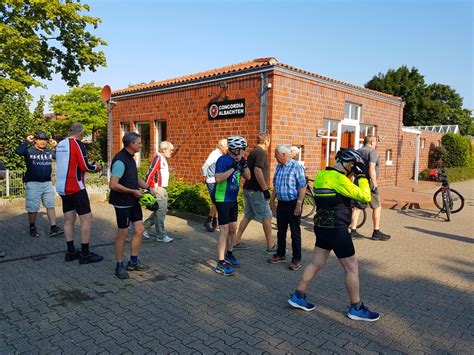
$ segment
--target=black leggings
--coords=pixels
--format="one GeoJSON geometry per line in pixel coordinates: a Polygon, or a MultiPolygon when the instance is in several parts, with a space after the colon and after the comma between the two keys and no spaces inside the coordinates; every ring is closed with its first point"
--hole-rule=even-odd
{"type": "Polygon", "coordinates": [[[328,250],[333,250],[335,254],[338,258],[343,258],[350,257],[355,255],[355,251],[354,246],[347,227],[337,228],[324,228],[315,226],[314,230],[316,237],[316,246],[323,249],[328,250]]]}

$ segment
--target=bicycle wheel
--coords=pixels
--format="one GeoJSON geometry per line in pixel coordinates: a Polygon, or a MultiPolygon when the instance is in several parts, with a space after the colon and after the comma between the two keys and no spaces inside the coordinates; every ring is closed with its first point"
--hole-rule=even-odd
{"type": "Polygon", "coordinates": [[[356,228],[358,229],[360,228],[365,224],[367,216],[366,213],[366,209],[361,209],[359,214],[359,218],[358,219],[356,228]]]}
{"type": "Polygon", "coordinates": [[[444,211],[443,200],[443,196],[442,191],[443,193],[443,188],[441,188],[437,190],[433,196],[433,201],[435,205],[440,211],[444,211]]]}
{"type": "Polygon", "coordinates": [[[464,198],[460,193],[453,189],[450,189],[450,203],[451,213],[456,213],[462,210],[464,206],[464,198]]]}
{"type": "Polygon", "coordinates": [[[451,209],[450,205],[451,205],[449,197],[447,192],[443,192],[443,206],[444,212],[445,212],[447,217],[447,221],[450,221],[451,209]]]}
{"type": "Polygon", "coordinates": [[[316,207],[314,198],[312,194],[307,192],[305,195],[303,202],[302,209],[301,217],[302,219],[306,218],[314,213],[316,207]]]}

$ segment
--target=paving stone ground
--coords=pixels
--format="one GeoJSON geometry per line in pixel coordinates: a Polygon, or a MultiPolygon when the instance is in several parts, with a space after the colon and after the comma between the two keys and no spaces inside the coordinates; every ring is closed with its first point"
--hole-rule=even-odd
{"type": "MultiPolygon", "coordinates": [[[[385,242],[359,240],[355,242],[359,262],[363,302],[381,314],[381,319],[374,323],[352,321],[345,316],[348,304],[342,269],[334,256],[309,288],[308,297],[318,305],[314,313],[289,309],[286,302],[289,292],[294,289],[302,271],[290,271],[287,264],[268,264],[261,226],[252,221],[244,237],[252,249],[235,253],[243,265],[233,278],[214,273],[216,233],[207,233],[199,222],[168,215],[166,225],[175,242],[169,244],[147,241],[143,243],[141,258],[152,267],[149,272],[132,274],[129,280],[118,280],[113,276],[114,264],[113,242],[115,229],[114,212],[106,203],[93,204],[92,250],[105,256],[104,262],[90,265],[64,262],[65,239],[47,237],[47,219],[43,213],[39,221],[41,237],[35,240],[27,235],[26,213],[18,208],[0,213],[0,249],[7,251],[7,257],[0,259],[0,353],[132,353],[227,354],[392,353],[472,353],[474,349],[473,281],[474,207],[473,182],[453,184],[466,197],[466,207],[449,222],[434,217],[435,210],[383,210],[383,231],[392,235],[392,240],[385,242]]],[[[311,221],[303,221],[303,263],[309,262],[315,239],[311,221]]],[[[361,233],[370,234],[370,223],[361,229],[361,233]]],[[[59,223],[63,223],[58,207],[59,223]]]]}

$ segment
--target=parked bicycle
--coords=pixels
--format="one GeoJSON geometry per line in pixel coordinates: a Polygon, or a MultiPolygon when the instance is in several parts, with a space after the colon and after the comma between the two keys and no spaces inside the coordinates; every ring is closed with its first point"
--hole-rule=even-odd
{"type": "Polygon", "coordinates": [[[430,176],[440,182],[441,182],[442,186],[434,193],[433,197],[433,201],[436,207],[440,210],[436,216],[437,216],[441,213],[445,213],[447,221],[451,221],[451,214],[456,213],[462,210],[464,206],[464,197],[457,191],[449,187],[448,177],[444,169],[439,170],[433,170],[430,176]]]}
{"type": "MultiPolygon", "coordinates": [[[[313,180],[306,176],[307,187],[304,199],[303,201],[301,218],[304,219],[314,214],[316,207],[315,198],[312,185],[313,180]]],[[[357,228],[361,228],[364,224],[366,220],[366,211],[364,208],[360,208],[361,212],[358,219],[357,228]]],[[[352,208],[358,208],[356,205],[352,208]]]]}

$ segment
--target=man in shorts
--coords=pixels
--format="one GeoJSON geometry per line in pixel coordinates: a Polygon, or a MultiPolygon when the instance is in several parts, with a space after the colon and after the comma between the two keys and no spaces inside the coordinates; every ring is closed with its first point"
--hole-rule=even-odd
{"type": "Polygon", "coordinates": [[[216,163],[216,172],[215,176],[216,184],[215,198],[220,232],[217,243],[218,262],[214,272],[227,276],[233,275],[234,268],[240,268],[240,263],[233,254],[233,247],[235,235],[237,228],[237,222],[238,210],[237,197],[240,186],[240,178],[250,179],[250,171],[243,155],[244,151],[247,147],[247,143],[245,139],[239,136],[232,136],[227,139],[228,150],[227,153],[219,158],[216,163]]]}
{"type": "Polygon", "coordinates": [[[84,145],[81,141],[84,136],[84,130],[82,124],[76,122],[71,125],[69,136],[57,144],[56,148],[57,174],[56,190],[62,199],[64,218],[64,233],[67,244],[67,250],[64,261],[69,262],[78,259],[80,264],[96,263],[103,260],[103,256],[101,256],[89,251],[89,246],[92,217],[90,203],[85,184],[85,172],[97,172],[101,170],[97,164],[91,165],[88,161],[87,152],[84,145]],[[81,221],[81,251],[75,249],[74,242],[74,225],[78,214],[81,221]]]}
{"type": "Polygon", "coordinates": [[[245,214],[239,225],[238,231],[235,239],[234,250],[250,248],[245,243],[241,242],[241,238],[246,228],[251,220],[255,220],[262,223],[266,241],[266,247],[267,253],[274,253],[276,250],[276,246],[272,238],[272,212],[267,201],[271,198],[267,182],[269,179],[269,169],[267,157],[267,151],[270,145],[271,136],[267,133],[259,133],[257,137],[257,144],[248,157],[247,161],[249,169],[251,173],[251,178],[245,181],[243,188],[243,192],[245,204],[245,214]]]}
{"type": "MultiPolygon", "coordinates": [[[[374,136],[369,135],[364,138],[364,146],[357,151],[360,153],[369,171],[369,180],[371,188],[371,197],[370,206],[372,210],[373,231],[372,236],[372,240],[381,241],[387,241],[392,237],[380,231],[380,227],[381,211],[382,209],[380,196],[378,188],[379,168],[379,156],[376,150],[377,138],[374,136]]],[[[366,238],[357,232],[356,227],[360,212],[359,208],[354,208],[353,211],[351,225],[351,237],[355,239],[366,238]]]]}
{"type": "Polygon", "coordinates": [[[217,228],[217,211],[215,205],[215,200],[214,198],[216,182],[215,181],[215,169],[218,158],[227,153],[227,139],[221,139],[218,143],[216,149],[213,150],[209,155],[202,167],[202,175],[206,178],[205,182],[213,205],[210,210],[207,220],[203,223],[207,231],[212,232],[217,228]]]}
{"type": "Polygon", "coordinates": [[[144,230],[142,209],[139,203],[139,199],[143,194],[139,188],[147,189],[146,182],[139,178],[136,163],[133,157],[135,153],[140,152],[142,145],[140,135],[134,132],[127,132],[123,137],[122,141],[124,148],[113,158],[111,166],[111,176],[109,185],[110,189],[109,202],[114,205],[118,229],[115,241],[115,250],[116,264],[115,275],[120,279],[127,279],[129,276],[127,271],[143,271],[150,268],[142,263],[138,258],[144,230]],[[133,223],[134,233],[131,242],[131,253],[130,260],[125,267],[124,260],[124,248],[130,223],[133,223]]]}
{"type": "Polygon", "coordinates": [[[47,133],[39,130],[33,135],[29,135],[19,146],[16,151],[17,154],[24,157],[27,169],[23,179],[26,186],[26,193],[25,204],[28,215],[29,227],[29,233],[31,237],[40,237],[35,224],[38,211],[39,212],[41,201],[46,208],[47,214],[50,224],[50,229],[49,236],[52,237],[62,234],[63,230],[56,225],[55,200],[55,190],[51,180],[52,170],[52,162],[55,156],[54,150],[47,147],[48,143],[54,148],[57,144],[56,140],[51,139],[47,133]]]}
{"type": "Polygon", "coordinates": [[[316,176],[313,183],[317,210],[314,219],[314,229],[316,240],[311,263],[306,267],[296,289],[291,295],[287,302],[293,307],[307,311],[313,311],[316,306],[307,300],[305,292],[307,288],[316,275],[326,266],[329,255],[333,251],[344,270],[345,276],[345,283],[350,303],[347,315],[350,319],[364,321],[375,321],[379,319],[379,314],[368,309],[361,301],[358,267],[354,246],[348,228],[351,221],[352,199],[365,203],[369,202],[371,198],[370,190],[365,165],[359,152],[353,149],[342,149],[336,154],[334,166],[321,171],[316,176]],[[354,184],[349,177],[353,175],[356,179],[354,184]]]}

